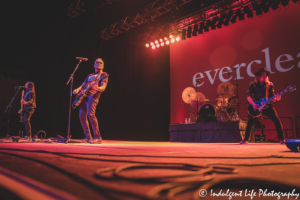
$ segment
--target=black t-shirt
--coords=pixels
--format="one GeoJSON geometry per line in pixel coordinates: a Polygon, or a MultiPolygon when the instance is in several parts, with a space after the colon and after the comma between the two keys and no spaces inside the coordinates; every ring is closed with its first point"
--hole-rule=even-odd
{"type": "Polygon", "coordinates": [[[23,98],[24,100],[25,101],[30,103],[26,105],[24,105],[24,109],[29,109],[36,108],[36,101],[34,93],[33,94],[32,90],[26,90],[23,98]]]}
{"type": "MultiPolygon", "coordinates": [[[[258,101],[266,96],[266,83],[261,84],[260,82],[251,82],[249,86],[249,89],[247,93],[247,96],[250,96],[254,101],[258,101]]],[[[268,98],[272,98],[270,97],[274,96],[274,87],[272,83],[270,83],[269,90],[269,94],[268,98]]]]}

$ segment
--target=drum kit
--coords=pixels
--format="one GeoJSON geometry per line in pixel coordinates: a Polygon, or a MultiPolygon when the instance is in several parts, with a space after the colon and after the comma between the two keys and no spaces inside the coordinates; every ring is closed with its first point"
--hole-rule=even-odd
{"type": "Polygon", "coordinates": [[[214,105],[208,103],[210,100],[205,97],[205,95],[200,92],[196,92],[194,88],[190,87],[185,88],[182,94],[182,98],[184,102],[190,105],[190,115],[189,117],[191,122],[212,121],[218,121],[222,122],[229,121],[239,121],[239,117],[236,111],[238,104],[238,98],[234,94],[236,88],[234,84],[228,82],[224,82],[218,85],[217,91],[216,104],[214,105]]]}

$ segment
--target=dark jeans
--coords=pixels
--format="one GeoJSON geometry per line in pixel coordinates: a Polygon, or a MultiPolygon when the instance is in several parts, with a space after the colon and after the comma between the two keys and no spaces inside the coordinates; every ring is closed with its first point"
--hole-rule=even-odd
{"type": "Polygon", "coordinates": [[[31,126],[30,121],[31,117],[35,110],[36,109],[32,108],[30,109],[26,109],[22,112],[24,112],[23,118],[23,122],[26,134],[26,136],[31,137],[31,126]]]}
{"type": "Polygon", "coordinates": [[[90,131],[89,124],[87,118],[88,116],[90,123],[91,123],[94,134],[94,138],[97,139],[101,138],[99,128],[98,121],[95,115],[96,109],[96,107],[99,101],[100,96],[93,96],[87,95],[89,96],[85,97],[79,107],[79,114],[80,122],[81,122],[84,133],[87,139],[91,139],[92,137],[90,131]]]}
{"type": "MultiPolygon", "coordinates": [[[[280,121],[276,111],[272,104],[267,109],[263,109],[262,112],[262,114],[266,115],[268,117],[274,122],[277,133],[279,140],[284,140],[283,131],[282,125],[280,121]]],[[[248,116],[248,121],[246,129],[245,136],[244,140],[248,140],[250,135],[250,131],[256,119],[257,118],[254,118],[249,115],[248,116]]]]}

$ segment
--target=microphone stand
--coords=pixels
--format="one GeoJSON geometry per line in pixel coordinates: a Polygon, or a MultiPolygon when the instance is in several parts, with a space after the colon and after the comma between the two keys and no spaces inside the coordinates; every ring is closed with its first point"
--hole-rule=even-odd
{"type": "Polygon", "coordinates": [[[70,140],[71,139],[70,132],[70,128],[71,116],[71,112],[72,98],[73,82],[74,77],[73,79],[73,77],[75,73],[83,59],[80,59],[78,64],[76,66],[67,83],[65,84],[68,85],[71,81],[70,88],[70,93],[69,108],[68,124],[68,135],[65,142],[67,144],[70,140]]]}
{"type": "MultiPolygon", "coordinates": [[[[10,109],[11,109],[12,106],[11,105],[17,95],[21,88],[19,87],[17,91],[12,99],[4,112],[5,113],[10,109]]],[[[9,124],[10,112],[8,116],[7,130],[7,134],[8,136],[10,131],[9,127],[9,124]]]]}

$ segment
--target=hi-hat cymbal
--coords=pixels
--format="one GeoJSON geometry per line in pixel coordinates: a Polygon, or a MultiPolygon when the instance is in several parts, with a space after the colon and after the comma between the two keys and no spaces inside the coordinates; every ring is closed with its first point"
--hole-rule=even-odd
{"type": "Polygon", "coordinates": [[[195,89],[191,87],[187,87],[187,89],[186,87],[182,93],[182,98],[184,102],[189,104],[191,99],[192,94],[196,94],[196,93],[195,89]]]}
{"type": "Polygon", "coordinates": [[[217,90],[217,94],[220,95],[224,96],[226,98],[231,98],[234,94],[234,90],[235,86],[232,83],[228,82],[224,82],[220,84],[219,83],[217,90]]]}

